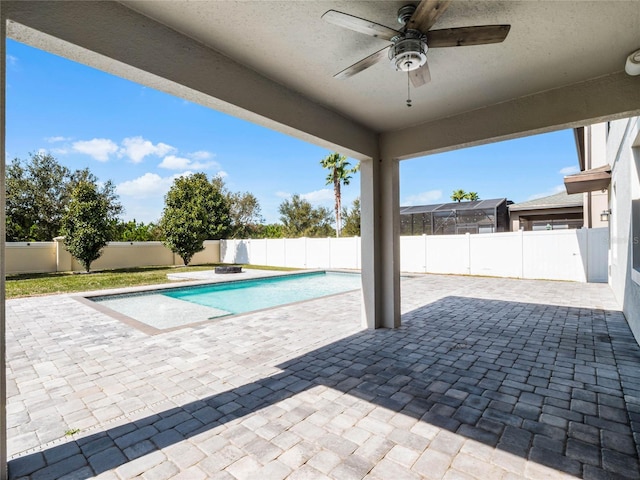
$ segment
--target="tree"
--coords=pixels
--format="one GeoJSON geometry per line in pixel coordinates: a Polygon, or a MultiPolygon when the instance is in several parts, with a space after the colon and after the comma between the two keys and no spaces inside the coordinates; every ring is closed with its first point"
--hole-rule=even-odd
{"type": "Polygon", "coordinates": [[[477,192],[467,192],[465,195],[465,199],[471,201],[475,201],[480,200],[480,198],[477,192]]]}
{"type": "Polygon", "coordinates": [[[212,179],[212,183],[225,197],[229,206],[230,226],[228,236],[232,238],[250,238],[259,236],[263,219],[261,215],[261,208],[258,200],[254,195],[249,192],[230,192],[225,185],[224,180],[221,176],[217,176],[212,179]]]}
{"type": "Polygon", "coordinates": [[[231,225],[230,234],[232,238],[253,238],[258,232],[259,226],[263,220],[261,214],[261,209],[257,198],[252,194],[248,192],[240,193],[228,193],[227,198],[229,204],[231,225]]]}
{"type": "Polygon", "coordinates": [[[140,241],[160,241],[164,239],[160,227],[152,222],[146,224],[143,222],[137,222],[135,219],[130,221],[118,221],[114,227],[113,241],[123,241],[127,242],[140,241]]]}
{"type": "Polygon", "coordinates": [[[193,175],[176,178],[165,198],[165,206],[160,224],[165,237],[165,244],[175,253],[181,256],[185,265],[189,264],[194,254],[204,249],[203,242],[208,239],[220,239],[227,234],[230,226],[229,205],[219,186],[215,184],[215,180],[210,182],[205,173],[197,173],[193,175]]]}
{"type": "Polygon", "coordinates": [[[344,220],[344,226],[342,230],[342,234],[346,236],[360,236],[361,231],[360,227],[361,219],[360,198],[356,198],[353,202],[351,210],[343,209],[342,216],[344,220]]]}
{"type": "Polygon", "coordinates": [[[461,189],[457,189],[459,190],[454,190],[451,196],[451,199],[458,202],[459,203],[466,198],[466,192],[461,189]]]}
{"type": "MultiPolygon", "coordinates": [[[[30,159],[26,162],[16,159],[7,167],[6,210],[7,241],[50,241],[61,233],[62,221],[68,206],[74,186],[83,181],[98,185],[98,179],[87,169],[77,170],[72,173],[67,167],[61,166],[51,154],[38,153],[30,155],[30,159]]],[[[122,207],[115,192],[115,187],[111,181],[107,181],[97,192],[104,197],[109,209],[109,217],[115,221],[115,217],[122,212],[122,207]]]]}
{"type": "Polygon", "coordinates": [[[30,155],[30,160],[23,166],[22,160],[16,159],[7,167],[6,180],[6,237],[8,241],[50,241],[60,234],[61,223],[65,208],[68,203],[70,191],[69,187],[70,173],[69,169],[59,164],[54,157],[48,154],[38,153],[30,155]]]}
{"type": "Polygon", "coordinates": [[[80,179],[74,186],[72,190],[67,210],[62,220],[62,227],[61,232],[65,237],[65,245],[67,250],[80,262],[87,272],[89,272],[91,263],[101,256],[103,248],[111,238],[112,226],[115,221],[111,212],[119,211],[118,205],[112,205],[104,191],[100,191],[96,183],[80,179]]]}
{"type": "Polygon", "coordinates": [[[332,235],[331,220],[332,215],[329,209],[322,207],[313,208],[309,201],[302,199],[298,194],[294,194],[290,200],[285,200],[279,207],[280,219],[283,224],[283,232],[285,236],[290,238],[301,237],[324,237],[332,235]]]}
{"type": "Polygon", "coordinates": [[[341,231],[341,214],[342,210],[341,201],[341,184],[347,185],[350,183],[351,175],[359,170],[359,164],[352,168],[348,168],[350,164],[345,156],[343,156],[338,153],[333,153],[320,161],[323,168],[329,169],[329,173],[326,178],[326,185],[332,184],[334,189],[335,203],[335,213],[336,235],[339,238],[341,231]]]}
{"type": "Polygon", "coordinates": [[[272,224],[259,225],[256,233],[256,238],[284,238],[284,225],[277,223],[272,224]]]}

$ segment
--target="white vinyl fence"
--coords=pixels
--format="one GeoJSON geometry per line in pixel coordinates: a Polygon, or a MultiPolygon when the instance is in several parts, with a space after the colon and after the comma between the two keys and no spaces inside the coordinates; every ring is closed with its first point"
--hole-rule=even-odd
{"type": "MultiPolygon", "coordinates": [[[[582,282],[608,282],[608,228],[589,229],[454,235],[446,236],[417,236],[401,237],[400,247],[402,272],[409,272],[476,275],[533,279],[564,280],[582,282]]],[[[337,268],[360,269],[360,237],[344,238],[324,238],[224,240],[220,241],[220,258],[222,263],[238,263],[305,268],[337,268]]]]}

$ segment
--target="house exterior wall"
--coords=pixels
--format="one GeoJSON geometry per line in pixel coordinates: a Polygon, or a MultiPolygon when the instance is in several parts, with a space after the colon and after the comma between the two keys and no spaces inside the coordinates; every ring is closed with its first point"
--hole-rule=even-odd
{"type": "MultiPolygon", "coordinates": [[[[603,166],[608,163],[607,152],[607,139],[610,123],[604,122],[585,127],[584,137],[585,169],[587,170],[603,166]]],[[[609,207],[609,198],[608,191],[584,192],[584,225],[588,228],[608,227],[608,221],[601,221],[601,213],[609,207]]]]}
{"type": "Polygon", "coordinates": [[[583,194],[585,197],[584,221],[585,221],[584,225],[589,228],[593,228],[608,227],[608,221],[601,221],[601,213],[609,208],[609,192],[605,190],[604,192],[602,191],[587,192],[583,194]]]}
{"type": "Polygon", "coordinates": [[[557,218],[570,213],[572,217],[576,214],[581,214],[583,210],[582,207],[567,207],[565,208],[556,208],[527,210],[515,210],[510,212],[510,223],[511,231],[515,232],[521,229],[521,218],[533,219],[543,221],[547,218],[557,218]]]}
{"type": "MultiPolygon", "coordinates": [[[[618,301],[622,307],[626,318],[636,339],[640,344],[640,270],[633,267],[634,248],[636,256],[640,255],[640,238],[634,234],[633,202],[640,203],[640,117],[630,118],[611,122],[607,140],[607,161],[612,167],[612,180],[610,190],[610,205],[612,212],[610,219],[610,284],[618,301]]],[[[640,216],[636,211],[635,228],[637,233],[640,216]]]]}

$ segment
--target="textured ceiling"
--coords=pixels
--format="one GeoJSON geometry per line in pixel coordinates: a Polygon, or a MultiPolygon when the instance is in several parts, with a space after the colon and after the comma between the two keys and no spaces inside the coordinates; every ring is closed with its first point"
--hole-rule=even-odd
{"type": "Polygon", "coordinates": [[[123,1],[122,4],[188,36],[300,94],[378,132],[389,132],[600,76],[622,70],[626,56],[640,46],[640,1],[455,1],[432,28],[441,28],[502,23],[511,24],[511,31],[504,43],[490,45],[432,49],[428,53],[432,82],[411,91],[414,107],[406,108],[407,76],[395,71],[384,61],[349,79],[335,80],[332,75],[388,44],[385,41],[347,30],[323,21],[321,15],[329,9],[338,10],[396,28],[396,10],[407,1],[344,1],[340,2],[298,1],[123,1]]]}

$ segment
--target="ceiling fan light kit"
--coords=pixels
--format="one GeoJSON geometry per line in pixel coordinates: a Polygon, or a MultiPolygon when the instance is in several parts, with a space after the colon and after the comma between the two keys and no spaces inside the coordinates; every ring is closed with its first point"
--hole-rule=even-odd
{"type": "Polygon", "coordinates": [[[415,70],[425,65],[427,58],[427,53],[428,47],[423,35],[418,30],[408,30],[404,36],[397,36],[399,37],[394,43],[389,49],[389,57],[392,66],[395,70],[400,71],[407,72],[415,70]]]}
{"type": "Polygon", "coordinates": [[[625,65],[625,71],[628,75],[633,76],[640,75],[640,48],[634,52],[630,54],[627,58],[625,65]]]}
{"type": "MultiPolygon", "coordinates": [[[[342,12],[329,10],[321,17],[329,23],[377,38],[389,41],[391,45],[380,50],[357,62],[334,76],[341,79],[348,78],[374,65],[387,57],[394,69],[408,74],[407,80],[417,88],[429,82],[431,78],[427,61],[428,42],[434,48],[490,44],[504,42],[511,25],[490,25],[429,30],[449,6],[451,0],[422,0],[418,5],[408,4],[398,9],[397,20],[404,28],[398,30],[342,12]]],[[[411,102],[408,98],[406,106],[411,106],[411,102]]]]}

